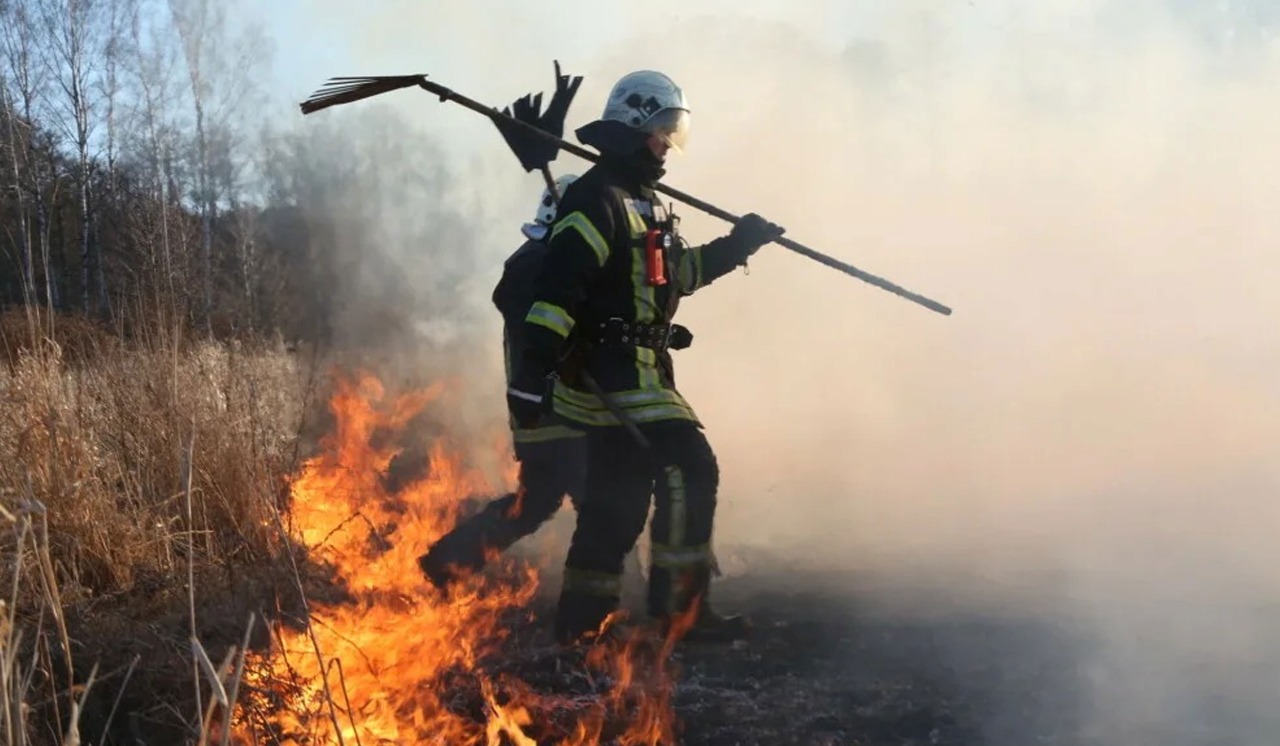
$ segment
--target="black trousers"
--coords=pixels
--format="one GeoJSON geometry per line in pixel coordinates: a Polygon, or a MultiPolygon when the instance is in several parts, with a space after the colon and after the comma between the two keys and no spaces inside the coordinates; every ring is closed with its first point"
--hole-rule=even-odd
{"type": "Polygon", "coordinates": [[[584,436],[515,444],[515,454],[520,463],[519,489],[490,502],[479,512],[460,523],[432,546],[429,553],[435,561],[474,571],[484,567],[487,553],[504,551],[519,540],[535,532],[560,509],[566,493],[576,506],[584,493],[587,462],[587,441],[584,436]]]}
{"type": "Polygon", "coordinates": [[[647,604],[650,615],[664,619],[686,611],[695,598],[707,594],[712,560],[711,542],[719,479],[717,460],[702,430],[690,421],[672,421],[639,425],[653,447],[646,451],[621,427],[601,428],[588,435],[588,470],[585,493],[579,508],[576,527],[568,554],[557,619],[557,637],[569,641],[594,630],[619,606],[624,559],[642,533],[652,497],[656,502],[651,528],[652,552],[647,604]]]}

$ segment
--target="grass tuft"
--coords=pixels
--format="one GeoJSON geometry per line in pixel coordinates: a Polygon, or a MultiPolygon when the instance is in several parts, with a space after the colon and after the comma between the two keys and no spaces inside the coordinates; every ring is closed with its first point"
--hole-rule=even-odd
{"type": "Polygon", "coordinates": [[[0,589],[0,741],[6,746],[89,743],[108,727],[136,731],[146,720],[184,721],[191,743],[207,740],[211,713],[199,709],[233,693],[236,677],[227,678],[250,639],[244,625],[258,603],[274,595],[268,569],[279,566],[283,552],[278,525],[284,482],[295,463],[311,378],[281,344],[197,342],[172,331],[131,340],[84,320],[19,311],[0,316],[0,589]],[[149,691],[167,676],[172,697],[142,712],[124,688],[146,678],[149,691]],[[225,664],[192,680],[193,655],[225,664]]]}

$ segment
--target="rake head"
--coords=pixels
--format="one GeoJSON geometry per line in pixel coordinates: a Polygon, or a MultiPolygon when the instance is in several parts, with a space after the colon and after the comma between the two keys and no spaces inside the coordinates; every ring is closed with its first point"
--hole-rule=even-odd
{"type": "Polygon", "coordinates": [[[427,79],[425,73],[416,75],[353,77],[341,77],[329,79],[322,88],[311,95],[300,107],[304,115],[332,106],[351,102],[399,89],[423,85],[427,79]]]}

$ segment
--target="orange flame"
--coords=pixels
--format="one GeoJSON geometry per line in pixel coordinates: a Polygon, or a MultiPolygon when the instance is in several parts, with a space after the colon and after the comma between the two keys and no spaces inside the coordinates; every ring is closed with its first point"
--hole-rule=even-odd
{"type": "Polygon", "coordinates": [[[443,394],[443,385],[389,398],[376,378],[365,373],[339,382],[329,406],[337,422],[318,455],[306,462],[291,484],[291,531],[313,561],[327,563],[346,598],[309,606],[309,624],[300,630],[277,624],[272,650],[249,658],[244,687],[248,692],[234,714],[232,729],[237,744],[278,743],[288,746],[432,743],[465,746],[538,746],[529,729],[562,746],[589,746],[607,742],[630,746],[656,746],[675,742],[675,720],[671,700],[674,678],[666,666],[674,641],[694,618],[688,614],[659,648],[651,635],[635,634],[593,647],[585,663],[608,680],[608,691],[588,705],[564,696],[541,695],[520,680],[487,675],[481,663],[500,651],[512,621],[536,594],[537,570],[503,557],[494,570],[453,588],[445,600],[422,577],[415,559],[456,523],[463,498],[499,492],[479,475],[464,468],[462,457],[439,440],[432,443],[424,476],[390,488],[382,477],[399,452],[392,437],[443,394]]]}

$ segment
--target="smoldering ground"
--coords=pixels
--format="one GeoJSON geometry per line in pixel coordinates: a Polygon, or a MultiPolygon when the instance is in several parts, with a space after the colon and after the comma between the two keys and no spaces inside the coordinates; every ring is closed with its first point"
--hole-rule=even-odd
{"type": "MultiPolygon", "coordinates": [[[[649,2],[636,11],[610,10],[607,48],[588,48],[573,23],[544,32],[538,45],[515,43],[522,24],[493,25],[508,3],[474,3],[417,25],[409,3],[388,3],[368,16],[379,48],[360,47],[372,63],[414,70],[431,65],[430,42],[448,37],[457,82],[510,98],[549,85],[551,57],[586,76],[567,129],[590,120],[616,76],[644,66],[667,71],[687,89],[695,116],[689,152],[671,162],[667,182],[738,212],[757,210],[788,227],[792,237],[956,308],[953,317],[940,316],[774,246],[685,305],[682,315],[697,341],[677,357],[679,384],[702,415],[721,460],[723,489],[717,539],[729,587],[810,586],[852,600],[851,625],[920,631],[900,663],[936,672],[971,701],[982,739],[997,744],[1062,743],[1263,744],[1280,738],[1273,705],[1280,668],[1275,541],[1280,408],[1276,228],[1272,202],[1280,192],[1280,61],[1264,6],[1237,3],[1215,18],[1185,3],[1099,2],[896,4],[858,15],[853,4],[710,6],[701,14],[649,2]],[[852,16],[868,24],[835,40],[831,20],[852,16]]],[[[414,233],[397,232],[361,245],[397,257],[455,258],[458,235],[475,249],[439,299],[484,296],[537,188],[492,139],[471,170],[449,182],[450,199],[471,207],[414,233]]],[[[393,204],[397,216],[425,215],[404,193],[374,181],[350,207],[393,204]]],[[[497,323],[473,317],[492,342],[470,379],[498,391],[497,323]]],[[[726,228],[685,208],[683,231],[696,242],[726,228]]],[[[393,104],[425,123],[447,116],[435,100],[393,104]]],[[[388,296],[380,278],[350,297],[358,307],[388,296]]],[[[560,3],[556,18],[595,17],[592,6],[560,3]]],[[[406,288],[425,266],[409,260],[394,265],[406,288]]],[[[448,302],[417,317],[425,323],[455,318],[448,302]]]]}

